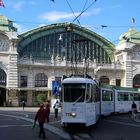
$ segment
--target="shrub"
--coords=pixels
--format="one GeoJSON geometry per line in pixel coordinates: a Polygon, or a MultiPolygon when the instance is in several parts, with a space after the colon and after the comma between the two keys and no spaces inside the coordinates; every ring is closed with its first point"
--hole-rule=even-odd
{"type": "Polygon", "coordinates": [[[46,95],[44,94],[38,94],[37,96],[37,100],[40,104],[41,103],[46,101],[46,95]]]}

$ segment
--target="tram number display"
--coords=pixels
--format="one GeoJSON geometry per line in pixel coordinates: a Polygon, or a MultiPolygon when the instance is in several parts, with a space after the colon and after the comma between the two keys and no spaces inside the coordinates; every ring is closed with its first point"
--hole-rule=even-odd
{"type": "Polygon", "coordinates": [[[66,113],[66,116],[72,116],[72,113],[66,113]]]}

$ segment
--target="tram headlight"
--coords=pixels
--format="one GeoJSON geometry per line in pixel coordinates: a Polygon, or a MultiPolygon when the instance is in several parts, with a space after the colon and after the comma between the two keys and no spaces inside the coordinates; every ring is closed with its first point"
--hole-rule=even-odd
{"type": "Polygon", "coordinates": [[[72,112],[71,115],[72,117],[76,117],[76,113],[74,112],[72,112]]]}

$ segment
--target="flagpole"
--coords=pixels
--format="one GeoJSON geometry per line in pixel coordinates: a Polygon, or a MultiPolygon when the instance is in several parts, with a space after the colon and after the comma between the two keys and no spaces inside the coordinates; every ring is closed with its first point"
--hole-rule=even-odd
{"type": "Polygon", "coordinates": [[[4,8],[5,8],[5,6],[2,0],[0,0],[0,6],[4,8]]]}
{"type": "Polygon", "coordinates": [[[132,24],[132,28],[135,28],[135,25],[136,21],[134,17],[133,16],[131,20],[132,24]]]}

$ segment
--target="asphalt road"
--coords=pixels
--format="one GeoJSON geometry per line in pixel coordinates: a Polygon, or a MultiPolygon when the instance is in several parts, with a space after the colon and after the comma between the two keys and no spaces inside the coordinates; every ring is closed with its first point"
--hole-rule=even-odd
{"type": "MultiPolygon", "coordinates": [[[[49,140],[62,140],[66,139],[71,140],[140,140],[140,122],[137,122],[131,119],[130,114],[118,115],[109,116],[102,119],[93,127],[86,128],[82,126],[70,126],[66,129],[63,129],[60,125],[60,115],[59,113],[59,117],[56,121],[54,118],[54,114],[52,113],[51,112],[50,120],[51,120],[50,124],[45,124],[46,130],[45,129],[46,135],[46,139],[49,140]]],[[[38,126],[35,127],[35,129],[31,129],[33,121],[34,115],[35,117],[35,112],[17,111],[0,111],[0,140],[37,140],[41,139],[37,137],[38,135],[38,126]],[[15,116],[17,117],[12,117],[15,116]]]]}
{"type": "MultiPolygon", "coordinates": [[[[32,129],[32,125],[33,123],[19,118],[18,120],[18,118],[10,117],[11,114],[13,115],[14,113],[10,113],[10,115],[7,111],[6,113],[4,112],[0,112],[0,140],[40,140],[40,138],[38,138],[38,135],[39,129],[37,125],[34,129],[32,129]]],[[[50,131],[49,131],[46,129],[45,129],[47,140],[60,140],[64,139],[60,137],[61,136],[56,135],[50,131]]],[[[18,115],[16,111],[15,115],[18,115]]],[[[21,114],[20,112],[20,116],[22,116],[21,114]]]]}

